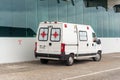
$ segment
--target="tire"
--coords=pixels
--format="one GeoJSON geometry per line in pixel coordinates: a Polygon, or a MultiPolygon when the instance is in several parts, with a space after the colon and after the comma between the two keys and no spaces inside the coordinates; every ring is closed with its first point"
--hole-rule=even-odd
{"type": "Polygon", "coordinates": [[[47,64],[48,62],[48,60],[46,59],[40,59],[40,62],[43,64],[47,64]]]}
{"type": "Polygon", "coordinates": [[[72,66],[74,62],[74,55],[70,54],[67,59],[66,62],[67,67],[68,66],[72,66]]]}
{"type": "Polygon", "coordinates": [[[98,53],[97,51],[96,57],[91,58],[94,60],[92,61],[100,61],[102,57],[101,52],[100,50],[98,53]]]}

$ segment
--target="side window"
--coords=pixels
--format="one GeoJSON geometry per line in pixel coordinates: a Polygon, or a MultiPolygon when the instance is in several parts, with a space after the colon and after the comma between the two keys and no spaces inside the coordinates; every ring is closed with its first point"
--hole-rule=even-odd
{"type": "Polygon", "coordinates": [[[48,28],[40,28],[39,33],[39,37],[38,37],[40,41],[47,41],[48,39],[48,28]]]}
{"type": "Polygon", "coordinates": [[[92,33],[93,41],[94,42],[96,42],[97,38],[96,34],[94,33],[92,33]]]}
{"type": "Polygon", "coordinates": [[[80,41],[87,41],[88,40],[87,36],[87,32],[85,31],[79,31],[79,37],[80,41]]]}
{"type": "Polygon", "coordinates": [[[61,31],[60,28],[52,28],[51,31],[51,35],[49,36],[51,36],[50,40],[54,42],[59,42],[60,40],[61,35],[61,31]]]}
{"type": "Polygon", "coordinates": [[[92,37],[95,38],[96,38],[96,34],[94,33],[92,33],[92,37]]]}

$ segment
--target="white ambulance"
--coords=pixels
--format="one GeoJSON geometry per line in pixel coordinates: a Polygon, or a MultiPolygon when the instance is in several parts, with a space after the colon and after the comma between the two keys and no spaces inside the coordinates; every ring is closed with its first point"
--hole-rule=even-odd
{"type": "Polygon", "coordinates": [[[90,25],[73,24],[69,23],[59,22],[41,22],[38,29],[37,36],[35,46],[35,57],[40,57],[40,59],[41,63],[46,64],[47,64],[49,60],[61,60],[65,62],[67,64],[65,65],[71,66],[74,62],[74,60],[77,60],[85,58],[90,58],[94,60],[95,61],[100,61],[101,59],[101,54],[102,52],[101,47],[101,43],[100,39],[97,39],[95,32],[93,30],[90,25]]]}

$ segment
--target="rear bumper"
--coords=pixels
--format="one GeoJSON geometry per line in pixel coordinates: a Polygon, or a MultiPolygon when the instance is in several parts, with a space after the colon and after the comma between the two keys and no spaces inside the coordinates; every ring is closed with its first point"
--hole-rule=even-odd
{"type": "Polygon", "coordinates": [[[35,56],[36,58],[39,57],[43,59],[47,59],[56,60],[66,60],[68,57],[68,55],[63,54],[65,53],[59,54],[53,54],[41,53],[35,53],[35,56]]]}

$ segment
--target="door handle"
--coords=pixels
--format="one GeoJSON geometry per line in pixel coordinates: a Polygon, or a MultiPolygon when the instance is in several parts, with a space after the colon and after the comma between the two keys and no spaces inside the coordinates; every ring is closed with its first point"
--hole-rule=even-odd
{"type": "Polygon", "coordinates": [[[52,43],[49,43],[49,46],[52,46],[52,43]]]}

